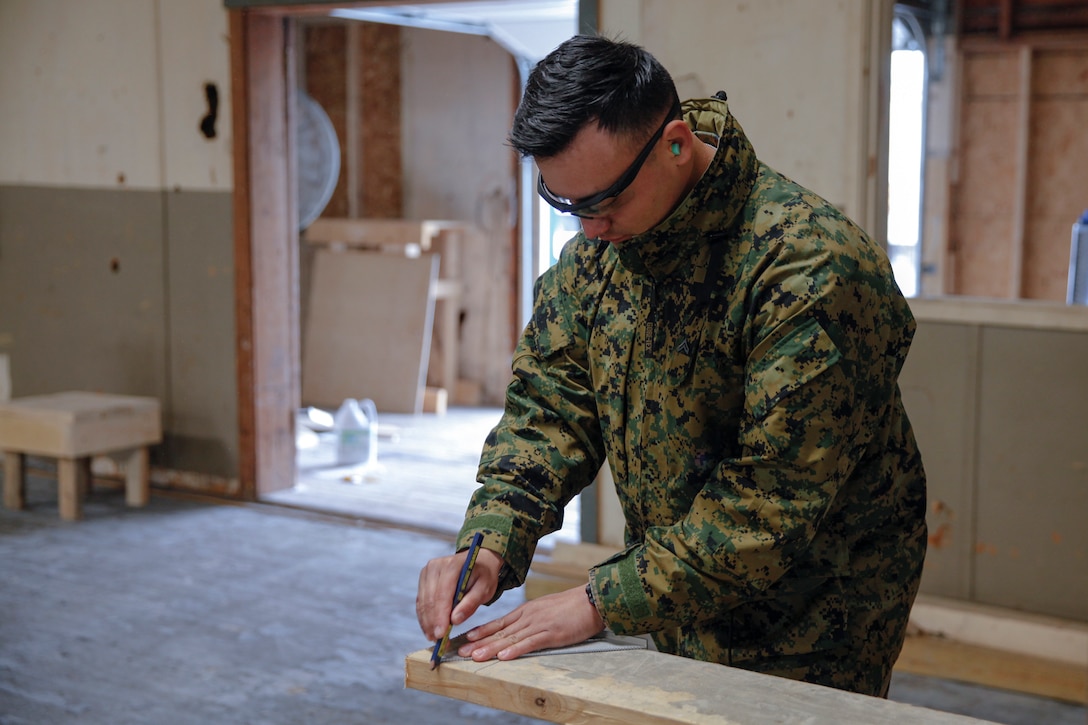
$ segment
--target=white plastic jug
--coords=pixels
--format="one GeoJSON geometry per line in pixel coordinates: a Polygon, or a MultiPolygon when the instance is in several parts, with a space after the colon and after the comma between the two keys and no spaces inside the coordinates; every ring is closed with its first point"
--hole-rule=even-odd
{"type": "Polygon", "coordinates": [[[338,465],[347,465],[364,464],[369,467],[377,462],[377,413],[375,405],[371,399],[358,400],[349,398],[344,401],[334,417],[334,430],[336,437],[336,456],[338,465]]]}

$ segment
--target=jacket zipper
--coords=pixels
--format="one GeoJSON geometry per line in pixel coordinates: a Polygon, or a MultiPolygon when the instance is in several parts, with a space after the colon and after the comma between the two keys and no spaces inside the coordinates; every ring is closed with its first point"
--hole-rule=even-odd
{"type": "MultiPolygon", "coordinates": [[[[647,397],[646,392],[648,387],[653,384],[657,375],[656,364],[656,353],[659,347],[657,339],[658,315],[657,303],[658,291],[656,281],[651,275],[648,280],[649,298],[645,327],[646,331],[646,344],[648,351],[644,359],[644,375],[642,396],[644,414],[647,397]]],[[[639,488],[640,536],[646,531],[648,524],[647,498],[645,488],[648,479],[648,475],[644,456],[639,455],[639,488]]],[[[639,431],[639,446],[640,452],[645,450],[647,443],[646,422],[644,418],[639,431]]]]}

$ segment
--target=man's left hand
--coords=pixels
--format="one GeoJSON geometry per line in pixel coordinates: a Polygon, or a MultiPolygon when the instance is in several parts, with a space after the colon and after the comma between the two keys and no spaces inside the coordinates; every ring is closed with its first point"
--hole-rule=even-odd
{"type": "Polygon", "coordinates": [[[583,586],[526,602],[505,616],[474,628],[467,633],[468,643],[459,647],[458,654],[476,661],[485,661],[496,657],[500,660],[510,660],[541,649],[568,646],[584,641],[604,629],[604,623],[595,607],[589,600],[583,586]]]}

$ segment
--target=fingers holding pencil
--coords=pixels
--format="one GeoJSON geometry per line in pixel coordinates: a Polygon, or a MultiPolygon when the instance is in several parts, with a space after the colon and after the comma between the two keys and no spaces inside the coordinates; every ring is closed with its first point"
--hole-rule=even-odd
{"type": "MultiPolygon", "coordinates": [[[[470,586],[470,579],[479,553],[483,538],[482,533],[477,532],[474,536],[459,573],[452,601],[454,612],[460,615],[456,610],[470,586]]],[[[448,642],[454,614],[451,612],[451,621],[436,644],[432,653],[431,662],[431,669],[437,667],[441,660],[448,642]]]]}
{"type": "Polygon", "coordinates": [[[431,641],[439,641],[450,626],[460,624],[473,615],[479,607],[493,597],[497,588],[498,574],[503,562],[499,555],[487,549],[479,548],[475,565],[468,574],[465,591],[458,604],[454,602],[458,580],[468,558],[469,550],[430,560],[420,572],[416,602],[417,618],[423,634],[431,641]]]}

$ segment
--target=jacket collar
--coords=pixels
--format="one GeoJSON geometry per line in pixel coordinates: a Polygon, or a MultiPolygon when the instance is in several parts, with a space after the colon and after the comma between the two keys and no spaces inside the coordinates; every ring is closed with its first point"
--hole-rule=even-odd
{"type": "Polygon", "coordinates": [[[729,230],[738,219],[754,186],[759,164],[754,151],[745,134],[730,112],[725,99],[716,98],[689,100],[683,104],[683,117],[699,139],[717,147],[713,160],[702,177],[672,213],[654,228],[613,247],[625,267],[637,274],[649,274],[656,278],[666,277],[688,266],[700,248],[707,244],[707,234],[729,230]]]}

